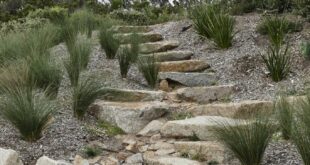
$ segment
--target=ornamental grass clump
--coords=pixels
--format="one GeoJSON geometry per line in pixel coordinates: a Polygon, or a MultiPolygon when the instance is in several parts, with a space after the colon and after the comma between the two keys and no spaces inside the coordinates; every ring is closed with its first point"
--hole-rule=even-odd
{"type": "Polygon", "coordinates": [[[114,37],[115,32],[111,30],[110,29],[112,25],[109,23],[103,23],[103,24],[100,29],[99,36],[99,42],[101,46],[101,47],[105,52],[107,60],[108,59],[114,59],[115,57],[120,44],[118,40],[114,37]]]}
{"type": "Polygon", "coordinates": [[[292,132],[293,116],[293,109],[291,105],[287,100],[287,99],[282,96],[276,101],[275,107],[276,111],[277,119],[279,123],[279,127],[282,134],[282,136],[285,140],[289,140],[291,137],[292,132]]]}
{"type": "Polygon", "coordinates": [[[266,55],[262,55],[262,58],[267,68],[270,73],[272,80],[276,82],[280,81],[285,78],[286,78],[290,71],[291,67],[291,56],[288,50],[288,44],[284,49],[277,46],[270,46],[268,51],[266,55]]]}
{"type": "Polygon", "coordinates": [[[256,119],[253,121],[239,121],[244,123],[243,124],[237,125],[231,124],[227,122],[219,123],[220,125],[213,130],[215,138],[225,145],[229,149],[230,149],[237,158],[241,163],[243,165],[260,165],[262,161],[265,151],[271,139],[275,129],[273,125],[268,120],[260,119],[256,119]]]}
{"type": "Polygon", "coordinates": [[[138,60],[138,66],[140,71],[143,75],[149,86],[153,88],[156,88],[158,81],[159,65],[156,60],[154,56],[148,57],[149,56],[145,57],[140,57],[138,60]]]}
{"type": "Polygon", "coordinates": [[[305,58],[309,60],[310,58],[310,41],[304,41],[306,42],[302,42],[301,47],[302,53],[305,58]]]}
{"type": "Polygon", "coordinates": [[[77,30],[78,31],[82,33],[87,35],[89,39],[92,35],[92,31],[99,25],[99,23],[98,19],[97,19],[95,14],[90,11],[86,9],[81,9],[83,10],[79,10],[73,13],[69,19],[69,21],[77,30]]]}

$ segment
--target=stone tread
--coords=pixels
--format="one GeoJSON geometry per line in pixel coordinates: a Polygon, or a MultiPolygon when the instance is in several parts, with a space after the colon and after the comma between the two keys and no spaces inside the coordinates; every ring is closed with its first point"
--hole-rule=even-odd
{"type": "Polygon", "coordinates": [[[190,87],[201,86],[210,86],[216,84],[217,80],[218,82],[218,77],[213,73],[208,73],[202,72],[204,73],[190,72],[160,72],[159,75],[159,80],[167,80],[168,82],[177,83],[186,86],[190,87]]]}
{"type": "Polygon", "coordinates": [[[170,50],[172,51],[161,52],[150,54],[141,54],[141,57],[150,57],[154,56],[158,62],[173,61],[187,60],[191,59],[191,57],[195,54],[191,51],[187,51],[175,50],[170,50]]]}
{"type": "Polygon", "coordinates": [[[160,62],[159,64],[160,68],[160,72],[196,72],[203,71],[206,69],[210,68],[210,65],[204,61],[200,60],[181,60],[183,61],[178,61],[160,62]]]}
{"type": "MultiPolygon", "coordinates": [[[[151,32],[147,33],[136,33],[139,37],[139,42],[143,43],[154,42],[161,41],[163,40],[163,36],[161,34],[157,33],[154,33],[151,32]]],[[[124,44],[125,43],[129,43],[131,39],[131,35],[135,34],[133,33],[119,33],[112,35],[121,42],[120,43],[124,44]]]]}

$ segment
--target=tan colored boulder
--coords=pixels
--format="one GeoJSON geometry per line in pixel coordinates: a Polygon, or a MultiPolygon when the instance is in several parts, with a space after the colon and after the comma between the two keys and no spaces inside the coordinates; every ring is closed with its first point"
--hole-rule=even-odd
{"type": "Polygon", "coordinates": [[[160,81],[159,85],[159,89],[163,91],[168,92],[172,89],[169,88],[169,84],[167,80],[164,80],[160,81]]]}
{"type": "Polygon", "coordinates": [[[161,128],[164,124],[164,123],[158,120],[153,120],[140,131],[139,132],[137,135],[140,136],[151,136],[155,134],[159,133],[159,132],[161,128]]]}
{"type": "Polygon", "coordinates": [[[179,50],[175,51],[171,50],[173,51],[161,52],[160,52],[152,54],[147,55],[143,54],[140,55],[143,57],[149,57],[154,56],[158,62],[173,61],[187,60],[191,59],[191,57],[195,54],[191,51],[181,51],[179,50]]]}
{"type": "MultiPolygon", "coordinates": [[[[41,157],[37,160],[36,165],[73,165],[64,161],[58,161],[51,159],[46,156],[43,156],[41,157]]],[[[81,164],[76,164],[79,165],[81,164]]]]}
{"type": "Polygon", "coordinates": [[[17,152],[13,150],[9,149],[6,149],[0,148],[0,165],[23,165],[22,161],[21,161],[17,152]]]}
{"type": "Polygon", "coordinates": [[[184,61],[179,61],[161,62],[159,64],[160,68],[160,72],[193,72],[202,71],[210,67],[211,66],[204,61],[198,60],[182,60],[184,61]]]}
{"type": "Polygon", "coordinates": [[[161,41],[157,42],[154,42],[141,44],[140,47],[140,53],[145,54],[155,53],[159,52],[163,52],[174,49],[175,48],[179,46],[179,42],[175,41],[161,41]]]}
{"type": "MultiPolygon", "coordinates": [[[[150,42],[154,42],[163,40],[163,38],[161,34],[157,33],[136,33],[139,37],[139,42],[141,43],[150,42]]],[[[119,34],[114,34],[114,38],[115,38],[122,44],[129,43],[131,42],[132,36],[135,33],[117,33],[119,34]]]]}

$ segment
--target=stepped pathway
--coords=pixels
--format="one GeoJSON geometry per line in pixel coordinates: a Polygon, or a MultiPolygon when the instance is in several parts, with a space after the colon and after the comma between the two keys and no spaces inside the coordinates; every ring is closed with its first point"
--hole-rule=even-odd
{"type": "MultiPolygon", "coordinates": [[[[122,129],[127,134],[115,136],[122,147],[114,151],[113,160],[117,162],[121,161],[125,164],[178,165],[201,165],[205,164],[238,165],[240,164],[232,154],[222,145],[214,140],[212,136],[212,129],[221,126],[221,123],[228,123],[234,125],[243,125],[245,119],[251,119],[254,114],[271,114],[273,109],[273,102],[269,101],[259,101],[247,100],[236,103],[230,103],[229,98],[235,92],[234,85],[218,85],[216,73],[210,71],[210,65],[205,61],[192,59],[194,53],[187,50],[173,50],[179,45],[179,41],[167,41],[159,34],[152,32],[152,27],[142,26],[121,26],[113,28],[120,33],[115,35],[123,44],[127,44],[132,33],[141,36],[143,42],[140,46],[141,56],[155,56],[160,67],[159,78],[162,84],[167,84],[166,91],[150,91],[106,88],[106,95],[92,105],[89,110],[93,114],[99,119],[106,121],[122,129]],[[170,119],[169,114],[173,116],[174,109],[181,109],[183,114],[191,114],[186,117],[170,119]],[[123,155],[127,152],[127,156],[123,155]]],[[[103,144],[95,143],[97,147],[110,151],[112,149],[103,144]]]]}

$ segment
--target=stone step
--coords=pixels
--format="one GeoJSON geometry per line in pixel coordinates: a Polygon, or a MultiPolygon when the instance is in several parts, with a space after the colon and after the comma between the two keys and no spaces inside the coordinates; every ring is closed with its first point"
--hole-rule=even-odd
{"type": "MultiPolygon", "coordinates": [[[[139,42],[142,43],[151,42],[155,42],[163,40],[163,36],[161,34],[157,33],[137,33],[137,34],[139,37],[139,42]]],[[[116,33],[118,34],[114,34],[114,38],[115,38],[120,41],[121,45],[122,44],[130,43],[131,39],[131,38],[134,33],[116,33]]]]}
{"type": "Polygon", "coordinates": [[[188,110],[192,115],[197,116],[221,116],[225,117],[234,118],[246,119],[254,117],[258,115],[269,115],[273,113],[273,107],[274,103],[271,101],[250,100],[249,100],[248,100],[237,103],[224,103],[214,104],[200,105],[192,107],[188,110]]]}
{"type": "Polygon", "coordinates": [[[179,46],[179,42],[177,41],[158,41],[160,42],[156,42],[144,43],[140,45],[140,53],[144,54],[148,54],[160,52],[164,52],[170,50],[171,50],[178,47],[179,46]]]}
{"type": "Polygon", "coordinates": [[[219,86],[199,87],[187,87],[178,89],[175,93],[176,97],[177,98],[182,101],[192,102],[196,102],[201,104],[205,104],[210,103],[216,101],[225,101],[229,100],[230,96],[233,92],[234,90],[234,86],[232,85],[221,85],[223,86],[219,86]]]}
{"type": "Polygon", "coordinates": [[[162,80],[167,80],[168,82],[177,83],[186,86],[190,87],[201,86],[206,86],[215,85],[218,80],[218,77],[213,73],[196,73],[192,72],[188,73],[174,72],[160,72],[159,75],[159,79],[162,80]]]}
{"type": "Polygon", "coordinates": [[[245,124],[242,121],[218,116],[198,116],[196,117],[183,120],[168,121],[161,129],[161,134],[166,137],[180,137],[184,138],[187,137],[196,137],[201,140],[213,140],[212,133],[212,129],[213,129],[220,126],[224,123],[238,126],[236,125],[245,124]]]}
{"type": "Polygon", "coordinates": [[[24,163],[20,160],[19,155],[16,151],[10,149],[6,149],[0,148],[0,165],[21,165],[24,163]]]}
{"type": "Polygon", "coordinates": [[[135,32],[146,33],[152,31],[152,28],[148,26],[114,26],[110,29],[114,32],[125,33],[131,33],[135,32]]]}
{"type": "Polygon", "coordinates": [[[173,61],[187,60],[191,59],[191,57],[195,54],[191,51],[168,51],[166,52],[161,52],[147,55],[143,54],[141,54],[141,57],[149,57],[154,56],[158,62],[173,61]]]}
{"type": "Polygon", "coordinates": [[[167,103],[157,101],[149,102],[107,102],[98,100],[90,106],[89,111],[93,114],[100,120],[108,122],[117,126],[127,133],[138,133],[142,129],[150,122],[160,117],[168,111],[169,107],[167,103]]]}
{"type": "Polygon", "coordinates": [[[177,61],[161,62],[159,63],[160,67],[160,72],[197,72],[202,71],[208,68],[210,68],[210,65],[204,61],[198,60],[184,60],[182,61],[177,61]]]}
{"type": "Polygon", "coordinates": [[[205,164],[209,164],[217,162],[219,164],[223,165],[227,165],[240,164],[227,148],[220,143],[215,141],[178,141],[173,143],[176,151],[184,155],[198,159],[203,159],[201,160],[207,163],[205,164]]]}
{"type": "Polygon", "coordinates": [[[100,99],[110,101],[129,102],[148,101],[161,101],[165,98],[166,94],[165,92],[160,91],[156,91],[138,90],[121,89],[113,88],[105,88],[103,89],[104,93],[100,99]]]}
{"type": "Polygon", "coordinates": [[[144,156],[145,163],[149,165],[202,165],[201,163],[197,161],[184,158],[169,156],[144,156]]]}

